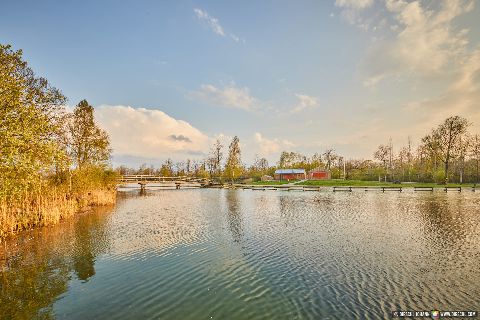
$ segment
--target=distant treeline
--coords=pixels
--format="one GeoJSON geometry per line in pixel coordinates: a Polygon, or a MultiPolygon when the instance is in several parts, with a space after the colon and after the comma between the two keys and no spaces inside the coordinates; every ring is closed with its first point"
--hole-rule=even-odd
{"type": "Polygon", "coordinates": [[[109,168],[110,151],[108,134],[95,124],[92,107],[84,100],[80,102],[72,113],[65,109],[66,98],[59,90],[51,86],[46,79],[36,76],[23,59],[21,51],[15,51],[8,45],[0,45],[0,240],[12,233],[34,226],[52,224],[88,205],[113,203],[115,199],[115,172],[109,168]]]}
{"type": "Polygon", "coordinates": [[[224,162],[224,147],[218,139],[211,148],[208,157],[202,160],[190,160],[174,162],[168,158],[160,168],[144,165],[137,169],[121,166],[115,169],[120,174],[147,174],[165,176],[197,176],[226,181],[250,178],[256,181],[265,175],[273,176],[275,170],[279,168],[302,168],[308,171],[317,168],[329,170],[333,179],[361,180],[372,181],[428,182],[443,183],[453,182],[460,183],[479,183],[480,145],[480,135],[467,132],[471,124],[467,119],[457,116],[453,116],[446,119],[421,140],[415,148],[410,138],[406,139],[406,145],[396,148],[392,144],[391,140],[379,146],[370,159],[348,159],[336,153],[334,149],[328,149],[309,157],[299,153],[283,151],[276,165],[269,165],[267,159],[256,157],[252,166],[243,165],[240,158],[241,153],[238,138],[234,138],[228,149],[226,160],[224,162]]]}

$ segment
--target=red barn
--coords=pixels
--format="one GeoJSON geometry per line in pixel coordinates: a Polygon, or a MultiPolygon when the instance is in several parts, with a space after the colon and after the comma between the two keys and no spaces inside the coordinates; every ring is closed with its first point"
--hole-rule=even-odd
{"type": "Polygon", "coordinates": [[[326,180],[331,179],[331,174],[329,170],[319,169],[321,168],[317,168],[312,170],[311,170],[308,175],[308,179],[311,180],[326,180]]]}
{"type": "Polygon", "coordinates": [[[274,176],[275,180],[299,180],[306,179],[306,174],[305,169],[277,169],[275,172],[274,176]]]}

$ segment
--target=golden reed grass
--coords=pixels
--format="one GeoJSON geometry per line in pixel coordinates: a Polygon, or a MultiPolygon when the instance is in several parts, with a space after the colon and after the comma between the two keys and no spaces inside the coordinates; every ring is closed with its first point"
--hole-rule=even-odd
{"type": "Polygon", "coordinates": [[[69,217],[80,211],[92,206],[99,205],[106,205],[115,203],[116,193],[114,189],[100,189],[94,190],[80,194],[71,195],[70,193],[55,190],[33,193],[26,193],[13,199],[8,199],[0,198],[0,243],[9,236],[24,230],[39,226],[47,226],[56,224],[61,220],[69,217]]]}

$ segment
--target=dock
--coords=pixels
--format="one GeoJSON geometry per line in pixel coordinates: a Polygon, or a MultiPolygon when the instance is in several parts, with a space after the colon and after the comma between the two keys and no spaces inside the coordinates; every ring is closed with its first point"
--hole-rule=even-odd
{"type": "Polygon", "coordinates": [[[118,184],[126,188],[134,188],[144,190],[148,187],[154,189],[174,189],[176,190],[190,188],[212,188],[235,189],[258,191],[287,191],[291,192],[302,191],[315,191],[317,192],[330,190],[334,192],[353,192],[356,190],[361,190],[366,192],[375,191],[384,193],[387,192],[401,192],[408,190],[415,192],[433,192],[437,191],[452,192],[461,192],[465,190],[476,192],[480,187],[476,186],[463,187],[459,186],[418,187],[392,186],[330,186],[308,185],[303,185],[291,183],[283,184],[240,184],[216,183],[211,180],[206,178],[186,176],[170,177],[147,175],[125,175],[118,179],[118,184]],[[137,187],[130,185],[138,185],[137,187]],[[128,184],[131,186],[124,186],[128,184]]]}

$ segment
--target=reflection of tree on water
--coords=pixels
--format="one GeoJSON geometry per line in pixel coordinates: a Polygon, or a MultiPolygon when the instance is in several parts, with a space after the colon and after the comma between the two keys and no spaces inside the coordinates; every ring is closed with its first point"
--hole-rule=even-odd
{"type": "Polygon", "coordinates": [[[227,213],[227,217],[230,231],[231,231],[234,242],[238,243],[242,240],[243,234],[243,225],[242,216],[239,199],[238,198],[238,193],[235,189],[226,191],[227,213]]]}
{"type": "MultiPolygon", "coordinates": [[[[53,309],[53,304],[57,298],[68,290],[68,282],[71,278],[71,271],[75,272],[79,279],[86,280],[94,274],[94,264],[96,256],[105,249],[106,243],[105,223],[106,219],[105,209],[84,215],[77,219],[73,218],[51,228],[42,228],[29,232],[25,232],[7,243],[5,252],[0,252],[0,257],[7,257],[0,260],[0,319],[25,319],[38,318],[47,319],[54,318],[53,309]]],[[[4,251],[2,244],[0,251],[4,251]]]]}
{"type": "Polygon", "coordinates": [[[104,230],[105,218],[103,215],[95,214],[88,214],[79,218],[78,222],[75,225],[74,232],[75,230],[75,242],[73,256],[73,266],[76,276],[81,280],[86,281],[96,273],[94,267],[96,256],[104,249],[97,244],[104,244],[106,240],[106,235],[104,230]]]}
{"type": "Polygon", "coordinates": [[[44,251],[37,247],[29,247],[28,251],[20,253],[14,258],[9,260],[0,273],[0,318],[11,319],[30,319],[35,317],[48,319],[53,318],[52,309],[52,305],[55,299],[61,294],[67,291],[67,284],[70,277],[70,269],[66,260],[52,255],[51,252],[44,251]],[[27,261],[30,259],[34,261],[27,261]]]}
{"type": "Polygon", "coordinates": [[[456,197],[455,199],[448,198],[448,195],[442,199],[437,195],[428,195],[430,198],[420,202],[421,210],[423,214],[423,222],[425,223],[426,237],[430,240],[444,247],[452,248],[457,244],[462,245],[465,239],[466,234],[468,233],[466,229],[468,227],[465,221],[466,216],[469,212],[458,211],[466,206],[460,201],[465,200],[460,197],[456,197]]]}
{"type": "Polygon", "coordinates": [[[279,198],[279,211],[285,226],[286,227],[289,225],[288,220],[289,220],[287,214],[287,205],[288,205],[286,197],[283,195],[282,194],[279,198]]]}
{"type": "Polygon", "coordinates": [[[297,220],[299,212],[298,207],[295,203],[295,198],[288,195],[283,195],[283,194],[279,196],[279,212],[285,227],[287,227],[291,225],[296,223],[296,218],[297,220]]]}

